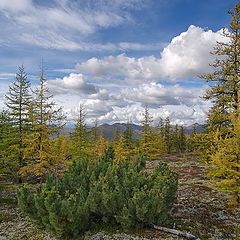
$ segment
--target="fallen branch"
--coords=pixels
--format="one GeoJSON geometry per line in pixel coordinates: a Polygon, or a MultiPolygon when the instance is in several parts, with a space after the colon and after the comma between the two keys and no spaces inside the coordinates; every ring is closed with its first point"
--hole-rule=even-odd
{"type": "Polygon", "coordinates": [[[155,228],[154,229],[168,233],[169,233],[185,238],[189,240],[199,240],[201,239],[189,233],[183,232],[175,229],[165,228],[167,227],[162,227],[155,225],[152,224],[151,227],[155,228]]]}

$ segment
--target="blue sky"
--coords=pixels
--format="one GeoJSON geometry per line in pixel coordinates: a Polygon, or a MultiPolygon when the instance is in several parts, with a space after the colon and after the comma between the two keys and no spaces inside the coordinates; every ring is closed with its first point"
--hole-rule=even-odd
{"type": "Polygon", "coordinates": [[[75,119],[77,110],[80,103],[84,104],[88,113],[89,123],[98,118],[101,123],[107,123],[130,121],[137,123],[141,121],[141,113],[144,106],[148,105],[156,123],[160,116],[164,118],[169,116],[173,123],[189,125],[195,122],[203,123],[206,118],[206,114],[211,104],[199,98],[204,92],[207,86],[196,76],[211,70],[208,65],[214,58],[209,53],[217,41],[227,41],[221,35],[221,29],[229,24],[230,18],[226,11],[233,8],[237,1],[225,0],[100,0],[11,0],[0,0],[0,108],[4,108],[4,95],[7,91],[8,86],[14,79],[14,75],[19,65],[24,64],[27,74],[34,87],[38,83],[39,66],[42,58],[47,69],[46,74],[48,85],[54,96],[56,102],[63,106],[69,120],[75,119]]]}

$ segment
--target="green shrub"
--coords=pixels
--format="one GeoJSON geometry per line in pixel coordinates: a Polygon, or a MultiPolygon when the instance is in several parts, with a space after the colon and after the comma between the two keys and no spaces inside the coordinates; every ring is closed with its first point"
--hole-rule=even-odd
{"type": "Polygon", "coordinates": [[[135,160],[129,161],[122,161],[117,165],[114,161],[114,154],[111,149],[106,152],[105,157],[97,160],[83,159],[73,164],[60,180],[54,179],[53,176],[48,176],[46,181],[40,188],[35,191],[31,191],[26,187],[19,188],[17,193],[19,205],[22,210],[44,227],[49,230],[55,232],[57,236],[65,238],[73,238],[83,233],[87,230],[99,224],[117,225],[127,229],[153,223],[166,225],[169,219],[169,212],[172,207],[174,201],[178,183],[176,173],[172,172],[166,164],[162,163],[151,173],[146,172],[144,168],[144,160],[140,157],[135,160]]]}

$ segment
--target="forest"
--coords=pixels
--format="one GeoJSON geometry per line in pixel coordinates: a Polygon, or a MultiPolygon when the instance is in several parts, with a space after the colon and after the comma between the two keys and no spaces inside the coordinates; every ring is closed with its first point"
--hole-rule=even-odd
{"type": "Polygon", "coordinates": [[[133,234],[149,237],[149,230],[154,238],[160,234],[161,239],[176,239],[158,232],[171,229],[180,237],[188,239],[240,239],[240,106],[240,3],[229,13],[232,17],[229,27],[222,33],[230,41],[217,43],[212,53],[216,59],[212,64],[214,71],[200,76],[209,86],[202,98],[213,101],[203,131],[198,133],[194,125],[190,134],[186,133],[184,126],[172,125],[169,118],[160,118],[157,126],[153,125],[152,116],[147,105],[142,113],[141,131],[136,138],[131,122],[126,123],[126,129],[122,132],[116,129],[113,140],[107,140],[100,128],[97,119],[90,127],[86,123],[89,111],[83,104],[79,105],[78,115],[70,134],[64,134],[64,129],[68,120],[62,108],[55,103],[47,85],[47,76],[43,65],[40,70],[38,85],[34,90],[23,65],[20,66],[15,79],[9,86],[5,99],[5,107],[0,114],[0,201],[1,205],[0,222],[2,228],[9,219],[7,208],[16,208],[22,218],[27,217],[34,226],[38,226],[40,232],[48,232],[55,239],[80,239],[88,231],[98,232],[102,231],[133,234]],[[181,196],[184,184],[193,180],[184,199],[187,205],[191,198],[200,205],[199,200],[205,199],[204,194],[213,199],[212,203],[205,203],[201,209],[196,209],[195,217],[182,220],[188,213],[180,211],[185,208],[181,196]],[[230,224],[221,223],[221,219],[217,214],[217,204],[223,204],[221,211],[231,220],[230,224]],[[210,221],[207,214],[197,218],[205,210],[212,213],[210,221]],[[205,217],[210,223],[203,222],[205,217]],[[215,233],[211,232],[211,228],[215,228],[215,233]]]}

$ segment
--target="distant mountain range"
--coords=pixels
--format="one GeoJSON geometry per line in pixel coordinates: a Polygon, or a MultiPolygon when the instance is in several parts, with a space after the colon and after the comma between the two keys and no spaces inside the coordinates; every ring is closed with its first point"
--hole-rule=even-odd
{"type": "MultiPolygon", "coordinates": [[[[127,124],[125,123],[115,123],[111,125],[109,124],[105,124],[101,125],[98,127],[98,131],[102,133],[106,139],[111,140],[114,138],[117,128],[121,134],[122,133],[127,129],[127,124]]],[[[134,124],[131,124],[131,126],[133,131],[133,135],[136,139],[137,138],[140,136],[140,131],[143,129],[142,126],[134,124]]],[[[194,127],[194,125],[190,125],[192,126],[188,126],[184,127],[184,132],[188,135],[190,135],[191,134],[194,127]]],[[[195,123],[196,132],[199,133],[203,132],[204,130],[204,125],[196,124],[195,123]]]]}
{"type": "MultiPolygon", "coordinates": [[[[111,140],[113,139],[117,130],[118,129],[120,133],[122,133],[127,129],[127,125],[129,124],[123,123],[115,123],[111,125],[109,124],[105,124],[101,125],[98,127],[98,131],[103,134],[106,139],[111,140]]],[[[135,124],[131,124],[131,125],[133,131],[133,135],[135,138],[139,137],[139,134],[140,132],[143,128],[140,126],[135,124]]]]}
{"type": "MultiPolygon", "coordinates": [[[[118,130],[121,134],[122,133],[127,129],[127,125],[129,124],[123,123],[116,123],[112,124],[103,124],[98,127],[98,133],[104,134],[103,135],[104,137],[109,140],[113,140],[116,132],[118,128],[118,130]]],[[[143,129],[142,126],[134,124],[131,124],[131,126],[133,131],[133,135],[136,139],[137,138],[140,136],[140,131],[143,129]]],[[[75,127],[67,127],[63,129],[62,133],[65,135],[69,135],[73,132],[74,128],[75,127]]],[[[187,135],[189,135],[191,134],[194,127],[194,125],[190,125],[192,126],[188,126],[184,127],[184,130],[187,135]]],[[[197,134],[198,133],[200,133],[204,131],[204,125],[199,124],[195,124],[197,134]]]]}

